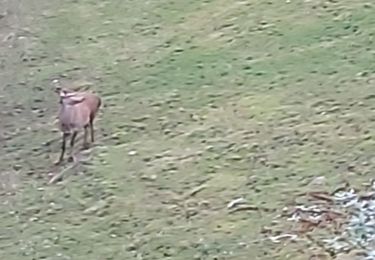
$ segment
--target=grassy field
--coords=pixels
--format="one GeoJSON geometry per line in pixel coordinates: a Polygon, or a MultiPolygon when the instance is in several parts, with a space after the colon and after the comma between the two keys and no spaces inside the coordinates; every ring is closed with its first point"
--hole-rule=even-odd
{"type": "Polygon", "coordinates": [[[275,224],[274,219],[283,207],[293,202],[299,193],[311,190],[331,190],[345,182],[360,184],[374,176],[374,137],[375,121],[374,66],[375,6],[371,1],[349,0],[334,1],[312,0],[271,1],[239,0],[161,0],[157,1],[105,0],[101,1],[87,0],[9,0],[1,2],[0,35],[1,74],[0,97],[0,219],[0,258],[9,260],[30,259],[154,259],[195,260],[302,259],[312,253],[307,242],[276,244],[264,239],[263,228],[275,224]],[[68,163],[60,167],[52,166],[59,154],[60,135],[54,122],[58,105],[51,81],[57,78],[67,85],[87,87],[103,95],[104,106],[97,121],[97,143],[89,152],[79,152],[82,163],[68,171],[62,182],[48,186],[49,178],[69,167],[68,163]],[[242,196],[254,209],[231,212],[226,208],[229,202],[242,196]],[[316,187],[310,183],[323,175],[325,181],[316,187]]]}

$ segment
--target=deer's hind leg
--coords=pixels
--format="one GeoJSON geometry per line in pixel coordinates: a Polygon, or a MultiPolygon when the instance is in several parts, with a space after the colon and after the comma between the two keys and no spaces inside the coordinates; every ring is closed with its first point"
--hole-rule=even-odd
{"type": "Polygon", "coordinates": [[[87,149],[89,148],[89,144],[87,139],[88,137],[88,129],[89,125],[86,125],[84,128],[84,132],[83,145],[83,149],[87,149]]]}
{"type": "Polygon", "coordinates": [[[92,117],[94,116],[90,117],[90,122],[89,124],[90,128],[91,142],[94,143],[94,117],[92,117]]]}

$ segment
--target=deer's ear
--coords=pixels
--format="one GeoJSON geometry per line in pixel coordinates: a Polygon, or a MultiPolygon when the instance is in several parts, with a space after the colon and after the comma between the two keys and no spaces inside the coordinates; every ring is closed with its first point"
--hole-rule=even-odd
{"type": "Polygon", "coordinates": [[[59,94],[61,98],[62,97],[70,97],[76,95],[77,93],[67,88],[60,87],[56,87],[55,90],[55,92],[59,94]]]}

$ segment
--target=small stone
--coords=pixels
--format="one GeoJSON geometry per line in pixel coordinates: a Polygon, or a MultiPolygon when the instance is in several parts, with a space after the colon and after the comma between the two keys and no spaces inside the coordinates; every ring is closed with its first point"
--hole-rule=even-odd
{"type": "Polygon", "coordinates": [[[13,169],[17,171],[23,168],[22,167],[21,165],[20,165],[13,165],[13,169]]]}
{"type": "Polygon", "coordinates": [[[372,8],[373,7],[371,3],[364,3],[364,7],[367,8],[372,8]]]}
{"type": "Polygon", "coordinates": [[[131,126],[138,130],[145,130],[147,128],[147,124],[139,122],[134,122],[131,126]]]}
{"type": "Polygon", "coordinates": [[[100,210],[101,209],[105,208],[107,206],[107,202],[103,200],[102,200],[98,202],[94,205],[90,207],[85,210],[84,211],[85,214],[92,214],[100,210]]]}
{"type": "Polygon", "coordinates": [[[99,211],[96,215],[99,217],[103,217],[109,214],[108,211],[104,210],[103,211],[99,211]]]}
{"type": "Polygon", "coordinates": [[[149,115],[142,115],[144,116],[137,117],[130,119],[134,122],[138,122],[136,123],[142,122],[152,117],[149,115]]]}
{"type": "Polygon", "coordinates": [[[309,185],[311,185],[316,186],[314,185],[320,186],[325,184],[326,182],[326,177],[322,176],[318,176],[320,177],[317,177],[311,181],[309,185]]]}
{"type": "Polygon", "coordinates": [[[155,181],[157,179],[157,175],[156,174],[152,174],[154,175],[146,176],[147,175],[141,176],[142,181],[143,180],[152,181],[155,181]]]}
{"type": "Polygon", "coordinates": [[[172,132],[171,129],[164,129],[163,132],[166,136],[167,135],[171,133],[172,132]]]}
{"type": "Polygon", "coordinates": [[[137,248],[135,244],[132,243],[130,244],[126,247],[126,250],[131,251],[135,251],[137,248]]]}
{"type": "Polygon", "coordinates": [[[227,208],[230,209],[240,204],[242,204],[246,202],[247,201],[243,198],[242,197],[234,199],[227,204],[227,208]]]}
{"type": "Polygon", "coordinates": [[[52,209],[47,209],[46,211],[46,215],[53,215],[57,213],[52,209]]]}
{"type": "Polygon", "coordinates": [[[244,158],[240,155],[236,154],[232,155],[228,158],[231,160],[238,161],[243,159],[244,158]]]}

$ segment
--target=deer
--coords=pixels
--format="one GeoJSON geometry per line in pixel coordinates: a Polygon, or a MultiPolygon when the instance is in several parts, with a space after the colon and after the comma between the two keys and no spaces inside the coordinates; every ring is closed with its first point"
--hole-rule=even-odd
{"type": "Polygon", "coordinates": [[[65,88],[57,87],[56,91],[59,95],[60,99],[59,101],[60,105],[58,115],[58,124],[59,128],[62,133],[62,140],[60,158],[54,163],[57,165],[61,164],[64,159],[64,156],[66,148],[66,143],[69,136],[71,136],[70,143],[70,152],[69,161],[73,161],[73,149],[78,132],[83,129],[84,133],[83,148],[86,149],[90,146],[87,140],[89,128],[90,129],[91,143],[94,143],[94,121],[102,103],[101,97],[93,93],[85,91],[83,92],[78,92],[65,88]]]}

